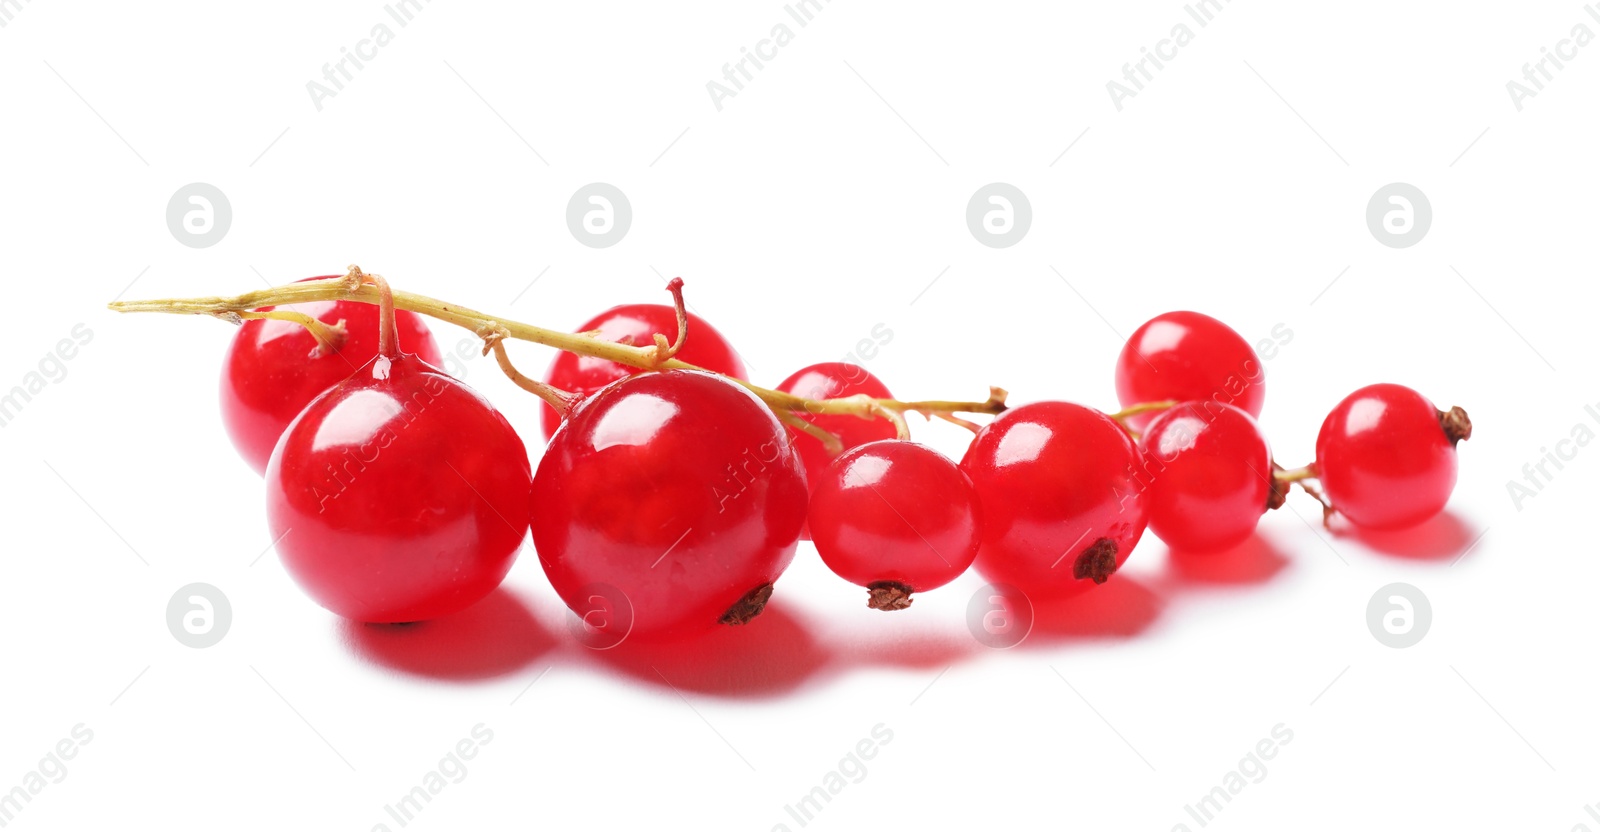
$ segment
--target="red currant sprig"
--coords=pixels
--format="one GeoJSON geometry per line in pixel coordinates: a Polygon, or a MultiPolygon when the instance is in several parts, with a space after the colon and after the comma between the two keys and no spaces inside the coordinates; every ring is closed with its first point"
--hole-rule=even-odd
{"type": "MultiPolygon", "coordinates": [[[[263,316],[296,323],[325,344],[336,334],[314,317],[276,308],[304,303],[378,304],[380,324],[373,363],[311,401],[285,433],[268,468],[270,525],[296,537],[278,544],[289,570],[317,601],[347,617],[378,622],[421,620],[469,605],[499,584],[531,519],[540,560],[555,589],[604,638],[681,636],[720,622],[739,625],[759,613],[794,552],[808,504],[803,469],[783,425],[814,448],[818,469],[846,448],[882,434],[905,439],[907,411],[949,418],[955,413],[997,413],[1005,410],[1005,392],[993,387],[986,402],[897,401],[880,385],[847,385],[795,392],[758,387],[736,376],[706,372],[682,359],[691,322],[678,278],[669,283],[673,307],[621,307],[646,320],[643,331],[606,332],[619,311],[603,314],[591,331],[563,334],[392,289],[385,280],[353,266],[343,278],[323,278],[234,297],[116,303],[116,310],[203,314],[237,322],[263,316]],[[470,327],[512,382],[543,399],[559,425],[530,485],[521,441],[493,408],[434,403],[452,389],[476,394],[397,347],[396,307],[470,327]],[[555,346],[583,362],[553,364],[550,381],[533,380],[514,367],[504,342],[515,338],[555,346]],[[509,537],[463,515],[452,485],[471,486],[496,456],[507,461],[479,501],[503,521],[509,537]],[[350,468],[342,455],[353,457],[358,472],[383,469],[385,474],[318,484],[317,476],[350,468]],[[414,550],[445,559],[443,579],[413,559],[414,550]],[[409,456],[425,460],[407,473],[388,466],[409,456]],[[447,531],[420,527],[442,517],[456,523],[447,531]],[[507,509],[502,499],[521,490],[523,506],[507,509]],[[676,326],[676,340],[666,338],[662,309],[676,326]],[[328,513],[330,492],[341,510],[328,513]],[[408,401],[428,402],[411,414],[408,401]]],[[[870,583],[880,609],[904,609],[910,592],[943,584],[965,569],[973,554],[961,543],[944,570],[892,567],[870,583]]],[[[975,539],[975,516],[952,530],[975,539]]],[[[938,465],[913,453],[912,471],[938,465]]],[[[708,354],[718,361],[725,343],[715,336],[708,354]]]]}
{"type": "Polygon", "coordinates": [[[273,527],[310,528],[307,542],[281,546],[290,570],[323,605],[363,620],[409,620],[460,608],[494,587],[514,555],[482,529],[451,543],[404,522],[448,507],[453,497],[432,491],[419,506],[405,498],[435,487],[442,473],[396,486],[401,476],[372,478],[355,491],[353,516],[303,517],[306,470],[335,468],[317,453],[351,446],[318,433],[331,419],[342,436],[392,434],[395,412],[380,400],[404,408],[411,380],[441,377],[471,396],[428,417],[464,435],[491,437],[476,456],[420,429],[413,452],[433,465],[472,468],[483,456],[523,460],[523,477],[489,490],[498,496],[531,493],[528,512],[496,512],[515,535],[530,516],[542,563],[559,594],[604,637],[663,636],[745,621],[761,611],[809,516],[823,561],[842,577],[867,587],[874,609],[905,609],[913,594],[947,583],[974,562],[989,579],[1043,595],[1071,595],[1104,582],[1125,562],[1147,525],[1176,550],[1219,551],[1241,542],[1294,485],[1361,528],[1397,528],[1421,522],[1441,511],[1456,481],[1455,445],[1472,432],[1464,410],[1440,411],[1410,388],[1377,384],[1350,395],[1325,419],[1313,464],[1289,471],[1276,464],[1254,419],[1265,399],[1264,375],[1249,343],[1214,318],[1190,312],[1167,313],[1140,326],[1119,357],[1116,379],[1123,410],[1112,415],[1067,402],[1039,402],[1009,411],[999,387],[984,402],[898,401],[878,379],[850,365],[815,364],[771,390],[745,381],[739,357],[709,325],[688,315],[679,278],[667,285],[675,304],[616,307],[569,335],[406,293],[353,266],[343,278],[322,278],[239,296],[113,303],[112,309],[209,315],[249,326],[298,326],[299,360],[280,350],[239,373],[301,372],[304,383],[282,395],[284,410],[338,372],[329,355],[347,361],[373,348],[372,364],[312,399],[284,434],[268,467],[273,527]],[[477,395],[397,347],[397,308],[469,327],[513,383],[545,400],[551,444],[530,483],[517,434],[477,395]],[[967,425],[976,435],[960,466],[908,440],[907,411],[967,425]],[[527,377],[510,362],[506,340],[526,340],[563,350],[543,382],[527,377]],[[418,538],[438,557],[467,559],[449,567],[464,586],[414,579],[421,566],[396,564],[418,538]],[[361,320],[362,304],[378,304],[375,348],[349,320],[361,320]],[[368,554],[339,537],[353,528],[384,544],[368,554]],[[459,428],[486,413],[505,427],[459,428]],[[999,415],[982,428],[959,413],[999,415]]]}
{"type": "MultiPolygon", "coordinates": [[[[466,328],[486,340],[486,352],[502,340],[523,340],[583,356],[608,361],[638,370],[706,369],[674,357],[673,346],[663,337],[646,346],[615,342],[587,332],[569,333],[515,321],[406,291],[393,290],[395,309],[418,313],[466,328]]],[[[379,293],[359,268],[353,265],[344,277],[315,279],[232,296],[112,302],[108,307],[115,311],[206,315],[235,322],[261,309],[309,302],[349,300],[376,305],[379,293]]],[[[787,416],[800,411],[810,415],[842,415],[893,420],[907,411],[936,417],[960,413],[996,415],[1006,409],[1006,391],[992,387],[986,401],[902,401],[859,395],[828,399],[813,399],[759,386],[739,379],[730,379],[754,393],[790,425],[832,446],[838,438],[787,416]]],[[[522,383],[532,380],[521,375],[522,383]]],[[[687,312],[682,315],[687,327],[687,312]]]]}

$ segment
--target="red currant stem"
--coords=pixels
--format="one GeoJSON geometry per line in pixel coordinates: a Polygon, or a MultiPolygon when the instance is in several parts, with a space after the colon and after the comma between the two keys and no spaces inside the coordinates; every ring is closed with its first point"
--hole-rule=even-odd
{"type": "Polygon", "coordinates": [[[933,415],[943,420],[967,429],[976,434],[981,431],[981,426],[969,421],[947,413],[937,413],[933,415]]]}
{"type": "Polygon", "coordinates": [[[900,440],[910,440],[910,429],[903,416],[895,410],[884,405],[880,402],[873,400],[874,412],[891,422],[896,427],[896,438],[900,440]]]}
{"type": "Polygon", "coordinates": [[[498,365],[508,378],[520,388],[538,397],[564,417],[570,408],[579,400],[579,396],[526,376],[514,367],[502,341],[506,336],[502,328],[487,328],[478,333],[484,340],[483,354],[487,355],[492,350],[498,365]]]}
{"type": "Polygon", "coordinates": [[[1132,432],[1127,423],[1128,418],[1145,413],[1163,411],[1176,406],[1181,402],[1174,400],[1165,400],[1152,402],[1139,403],[1125,408],[1114,413],[1108,414],[1109,417],[1123,426],[1125,430],[1132,432]]]}
{"type": "MultiPolygon", "coordinates": [[[[892,399],[877,399],[871,400],[887,408],[902,412],[916,412],[931,416],[955,412],[978,413],[996,415],[1005,410],[1008,393],[1005,389],[991,386],[988,399],[981,403],[945,401],[920,401],[904,402],[892,399]]],[[[835,399],[828,402],[847,401],[850,399],[835,399]]]]}
{"type": "Polygon", "coordinates": [[[687,339],[688,319],[683,293],[684,282],[681,277],[675,277],[667,284],[667,289],[673,296],[678,328],[677,339],[669,345],[664,335],[656,334],[654,340],[654,357],[658,365],[675,357],[687,339]]]}
{"type": "Polygon", "coordinates": [[[1275,469],[1272,474],[1273,478],[1278,481],[1290,483],[1299,482],[1303,480],[1318,478],[1318,473],[1314,462],[1295,469],[1275,469]]]}
{"type": "MultiPolygon", "coordinates": [[[[607,341],[590,334],[561,332],[499,317],[411,292],[391,291],[393,306],[446,321],[476,332],[488,325],[502,327],[510,338],[532,342],[581,355],[607,360],[639,369],[704,369],[675,358],[657,361],[656,345],[638,346],[607,341]]],[[[318,301],[343,300],[382,304],[379,288],[352,280],[347,277],[307,281],[225,297],[218,296],[113,302],[107,306],[117,312],[153,312],[224,317],[265,307],[318,301]]],[[[821,415],[853,415],[868,419],[883,416],[873,405],[901,412],[914,411],[932,415],[946,413],[999,414],[1006,409],[1004,389],[992,388],[988,400],[981,402],[941,401],[902,402],[897,400],[850,397],[835,399],[810,399],[761,387],[733,377],[726,377],[750,390],[775,410],[798,411],[821,415]]]]}
{"type": "Polygon", "coordinates": [[[837,435],[799,417],[794,412],[782,409],[774,409],[773,412],[780,421],[796,430],[818,439],[830,456],[842,453],[843,449],[843,443],[837,435]]]}
{"type": "Polygon", "coordinates": [[[1323,513],[1323,524],[1325,528],[1332,530],[1331,519],[1338,511],[1319,489],[1307,481],[1301,480],[1295,482],[1302,490],[1321,504],[1323,513]]]}
{"type": "Polygon", "coordinates": [[[345,321],[341,320],[331,326],[309,315],[291,310],[274,309],[267,311],[246,311],[226,313],[237,320],[254,319],[266,319],[288,321],[304,326],[316,340],[318,345],[317,354],[326,356],[342,348],[347,336],[345,321]]]}
{"type": "MultiPolygon", "coordinates": [[[[1331,519],[1337,511],[1317,486],[1313,485],[1311,481],[1317,479],[1319,475],[1315,462],[1293,469],[1284,469],[1274,461],[1272,474],[1274,495],[1280,494],[1291,485],[1297,486],[1322,505],[1323,513],[1323,522],[1325,527],[1331,529],[1331,519]]],[[[1275,508],[1283,502],[1269,496],[1269,508],[1275,508]]]]}
{"type": "Polygon", "coordinates": [[[1286,470],[1274,460],[1270,460],[1270,468],[1273,476],[1269,477],[1269,492],[1266,503],[1266,510],[1275,510],[1281,508],[1286,502],[1293,484],[1286,480],[1278,479],[1275,475],[1286,470]]]}
{"type": "Polygon", "coordinates": [[[364,273],[357,265],[351,265],[347,274],[347,279],[358,279],[376,285],[379,296],[379,355],[394,359],[400,356],[395,316],[395,298],[391,287],[381,275],[364,273]]]}

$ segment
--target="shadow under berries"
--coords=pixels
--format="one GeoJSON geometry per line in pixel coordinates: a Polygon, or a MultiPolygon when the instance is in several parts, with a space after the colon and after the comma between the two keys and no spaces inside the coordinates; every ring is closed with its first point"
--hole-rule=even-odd
{"type": "Polygon", "coordinates": [[[1141,581],[1125,574],[1120,574],[1094,589],[1069,597],[1034,596],[1030,598],[1033,616],[1031,632],[1023,645],[1054,646],[1063,641],[1085,639],[1126,639],[1142,635],[1159,618],[1165,600],[1141,581]]]}
{"type": "Polygon", "coordinates": [[[1372,550],[1381,554],[1405,559],[1439,561],[1453,561],[1468,551],[1484,530],[1470,528],[1451,509],[1446,509],[1428,520],[1411,528],[1389,531],[1370,530],[1357,527],[1352,531],[1343,532],[1372,550]]]}
{"type": "Polygon", "coordinates": [[[1173,549],[1168,551],[1167,566],[1171,580],[1178,585],[1227,585],[1240,586],[1265,584],[1279,574],[1289,562],[1286,556],[1269,541],[1255,533],[1227,550],[1199,553],[1173,549]]]}
{"type": "Polygon", "coordinates": [[[721,626],[701,635],[672,641],[626,639],[610,649],[577,648],[586,662],[657,688],[737,698],[760,699],[793,693],[815,679],[833,659],[804,620],[789,611],[781,601],[773,601],[745,625],[721,626]]]}
{"type": "MultiPolygon", "coordinates": [[[[847,613],[837,611],[818,621],[818,636],[832,659],[828,672],[843,676],[860,670],[895,670],[916,671],[939,670],[975,657],[986,650],[961,622],[959,615],[948,615],[946,610],[921,605],[922,596],[917,594],[907,609],[881,610],[863,604],[847,613]]],[[[941,587],[936,593],[966,594],[955,587],[941,587]]]]}
{"type": "Polygon", "coordinates": [[[360,657],[375,664],[409,674],[441,680],[474,681],[505,676],[524,669],[558,645],[555,636],[538,623],[522,600],[503,587],[462,612],[432,620],[413,624],[365,624],[341,618],[342,640],[360,657]]]}

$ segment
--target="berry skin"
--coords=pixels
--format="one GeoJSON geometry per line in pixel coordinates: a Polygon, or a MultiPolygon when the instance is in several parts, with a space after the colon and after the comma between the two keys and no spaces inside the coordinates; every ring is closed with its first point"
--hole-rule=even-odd
{"type": "Polygon", "coordinates": [[[910,594],[940,587],[964,573],[976,556],[979,543],[979,505],[969,477],[953,462],[927,446],[894,439],[866,443],[843,453],[819,473],[810,499],[809,521],[815,543],[822,560],[836,575],[871,590],[869,606],[888,611],[910,606],[910,594]]]}
{"type": "MultiPolygon", "coordinates": [[[[634,304],[615,307],[594,317],[575,331],[596,332],[601,339],[641,346],[652,344],[656,334],[664,335],[671,343],[678,333],[677,313],[673,306],[651,304],[634,304]]],[[[562,351],[552,362],[544,380],[556,388],[582,396],[587,396],[617,380],[642,371],[615,362],[562,351]]],[[[689,364],[747,381],[745,365],[727,340],[709,323],[693,313],[688,313],[688,337],[675,357],[689,364]]],[[[542,408],[542,430],[547,439],[554,435],[562,420],[555,410],[547,405],[542,408]]]]}
{"type": "MultiPolygon", "coordinates": [[[[1261,362],[1252,348],[1238,333],[1220,321],[1197,312],[1177,311],[1159,315],[1140,326],[1126,342],[1117,361],[1115,377],[1118,398],[1123,407],[1158,401],[1212,401],[1235,406],[1258,418],[1265,399],[1265,379],[1261,362]]],[[[1141,430],[1154,418],[1149,414],[1139,414],[1127,420],[1132,429],[1141,430]]]]}
{"type": "Polygon", "coordinates": [[[1186,402],[1163,412],[1152,421],[1140,439],[1147,493],[1149,528],[1173,549],[1192,552],[1213,552],[1229,548],[1250,536],[1267,507],[1271,490],[1272,464],[1268,443],[1253,419],[1241,409],[1212,402],[1186,402]]]}
{"type": "Polygon", "coordinates": [[[1126,559],[1146,527],[1147,506],[1134,472],[1137,450],[1126,431],[1104,413],[1076,404],[1050,401],[1034,403],[1007,410],[979,431],[960,465],[972,480],[981,504],[982,539],[975,567],[990,581],[1010,584],[1028,593],[1072,595],[1105,581],[1126,559]]]}
{"type": "MultiPolygon", "coordinates": [[[[337,349],[325,354],[318,349],[318,342],[305,327],[290,321],[259,319],[245,321],[233,337],[224,360],[220,394],[223,423],[238,452],[257,473],[264,473],[272,450],[290,423],[315,397],[364,367],[378,354],[379,309],[374,304],[345,300],[295,304],[282,308],[307,314],[331,326],[345,321],[345,337],[337,349]]],[[[395,312],[399,336],[425,362],[437,366],[443,363],[437,346],[421,316],[404,310],[395,312]]]]}
{"type": "MultiPolygon", "coordinates": [[[[873,398],[887,399],[894,398],[882,381],[859,365],[845,362],[825,362],[806,367],[785,379],[776,389],[809,399],[828,399],[864,394],[873,398]]],[[[797,416],[837,436],[846,450],[874,441],[897,438],[895,426],[886,419],[864,419],[851,415],[812,415],[796,411],[797,416]]],[[[800,455],[812,485],[826,471],[833,458],[819,440],[792,428],[787,428],[793,440],[793,449],[800,455]]]]}
{"type": "Polygon", "coordinates": [[[530,468],[524,445],[505,418],[473,390],[412,355],[378,356],[368,366],[315,399],[288,428],[274,452],[266,472],[268,522],[279,553],[292,578],[319,604],[346,618],[373,623],[415,622],[458,612],[492,592],[507,574],[526,533],[530,468]]]}
{"type": "Polygon", "coordinates": [[[535,474],[531,496],[533,537],[541,563],[555,590],[580,617],[614,643],[629,635],[658,639],[692,635],[725,623],[741,623],[758,612],[773,584],[793,558],[808,503],[804,475],[781,424],[758,398],[734,382],[700,371],[666,371],[627,376],[576,404],[549,444],[535,474]]]}
{"type": "Polygon", "coordinates": [[[1338,404],[1326,418],[1317,439],[1315,468],[1328,500],[1356,526],[1372,529],[1397,529],[1416,525],[1439,513],[1447,503],[1457,477],[1456,440],[1470,436],[1470,423],[1459,407],[1445,415],[1417,391],[1397,384],[1375,384],[1355,391],[1338,404]]]}

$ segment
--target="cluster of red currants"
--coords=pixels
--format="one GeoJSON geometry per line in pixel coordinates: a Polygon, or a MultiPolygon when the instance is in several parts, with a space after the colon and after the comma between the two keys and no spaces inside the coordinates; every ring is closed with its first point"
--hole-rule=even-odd
{"type": "Polygon", "coordinates": [[[1195,312],[1166,313],[1142,325],[1124,346],[1116,368],[1118,414],[1057,400],[1006,408],[1001,390],[985,404],[895,401],[884,383],[860,366],[835,361],[806,367],[769,392],[748,384],[740,356],[710,324],[683,309],[680,280],[671,285],[677,304],[611,308],[579,329],[596,343],[655,346],[656,370],[569,351],[558,354],[541,384],[515,372],[499,343],[505,329],[478,331],[512,380],[543,397],[546,446],[535,472],[518,432],[488,401],[440,369],[440,352],[419,315],[396,307],[384,280],[351,269],[349,298],[375,284],[379,301],[342,299],[212,314],[243,321],[226,359],[222,388],[224,422],[240,452],[267,480],[269,523],[287,570],[318,603],[345,617],[375,623],[415,622],[456,612],[500,585],[528,533],[554,589],[589,628],[614,643],[625,636],[674,637],[748,620],[759,612],[806,535],[832,572],[868,589],[872,608],[896,611],[975,566],[985,578],[1045,598],[1070,596],[1104,582],[1127,560],[1147,526],[1175,550],[1221,552],[1250,537],[1259,519],[1296,484],[1359,527],[1394,528],[1418,524],[1442,510],[1456,481],[1455,443],[1471,433],[1460,407],[1443,413],[1410,388],[1385,383],[1357,390],[1329,412],[1318,437],[1315,463],[1289,472],[1276,464],[1257,422],[1265,394],[1263,366],[1251,346],[1227,325],[1195,312]],[[908,438],[905,411],[937,415],[973,428],[975,437],[959,464],[908,438]],[[956,412],[999,413],[981,428],[951,415],[956,412]]]}

